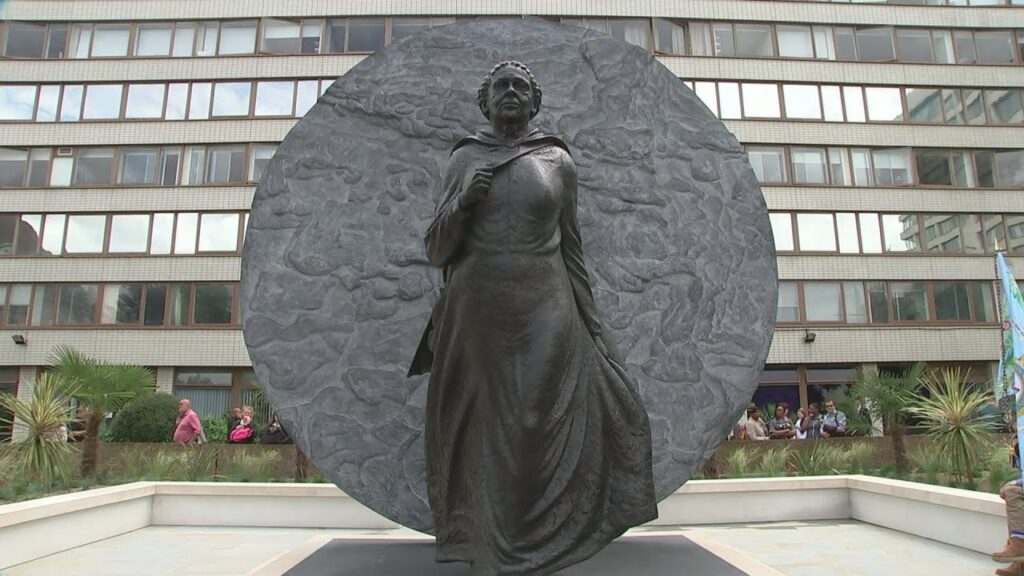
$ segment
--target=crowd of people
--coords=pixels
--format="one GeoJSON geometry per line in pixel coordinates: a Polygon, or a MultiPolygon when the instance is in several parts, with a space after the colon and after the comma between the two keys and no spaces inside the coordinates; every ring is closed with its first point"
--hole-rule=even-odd
{"type": "Polygon", "coordinates": [[[847,436],[847,416],[838,409],[833,401],[829,400],[824,403],[825,409],[823,414],[816,403],[811,403],[805,408],[798,408],[795,419],[791,416],[789,403],[781,402],[775,406],[773,417],[767,422],[763,419],[759,408],[753,405],[749,407],[734,429],[731,438],[742,440],[798,440],[847,436]]]}
{"type": "MultiPolygon", "coordinates": [[[[262,444],[290,444],[292,441],[280,422],[276,413],[272,414],[270,421],[261,431],[257,431],[257,425],[253,417],[255,412],[251,406],[234,407],[227,418],[227,444],[248,444],[258,442],[262,444]]],[[[206,442],[205,432],[200,418],[192,409],[190,400],[182,398],[179,402],[179,414],[176,420],[173,441],[180,444],[201,443],[206,442]]]]}

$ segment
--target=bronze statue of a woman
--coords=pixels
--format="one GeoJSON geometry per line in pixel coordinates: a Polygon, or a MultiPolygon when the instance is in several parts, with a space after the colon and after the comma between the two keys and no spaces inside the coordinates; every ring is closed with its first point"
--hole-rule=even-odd
{"type": "Polygon", "coordinates": [[[425,239],[429,262],[442,268],[445,284],[410,373],[430,372],[425,425],[428,494],[437,536],[437,560],[471,562],[475,575],[544,575],[588,558],[630,527],[657,517],[652,468],[650,424],[644,406],[600,324],[584,261],[576,216],[577,170],[564,141],[527,128],[540,108],[542,92],[527,66],[510,60],[494,66],[478,92],[479,106],[492,129],[458,141],[451,153],[434,218],[425,239]]]}

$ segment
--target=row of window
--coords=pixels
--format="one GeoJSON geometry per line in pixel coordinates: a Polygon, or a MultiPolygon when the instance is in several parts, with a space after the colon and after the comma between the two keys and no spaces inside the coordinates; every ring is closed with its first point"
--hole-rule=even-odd
{"type": "Polygon", "coordinates": [[[1024,252],[1024,215],[976,214],[882,214],[870,212],[809,213],[771,212],[770,217],[777,251],[784,252],[859,254],[904,253],[920,252],[962,254],[990,254],[998,250],[1013,253],[1024,252]]]}
{"type": "Polygon", "coordinates": [[[334,80],[290,80],[238,81],[217,82],[141,83],[122,84],[0,85],[0,121],[75,122],[82,120],[197,120],[228,117],[302,117],[316,102],[334,80]]]}
{"type": "Polygon", "coordinates": [[[761,184],[799,184],[845,186],[927,186],[965,188],[1018,188],[1024,186],[1024,150],[951,150],[927,148],[865,148],[765,145],[747,145],[746,149],[751,165],[761,184]]]}
{"type": "MultiPolygon", "coordinates": [[[[220,145],[87,147],[73,148],[0,148],[0,187],[67,187],[112,186],[238,184],[258,181],[277,148],[276,144],[227,144],[220,145]]],[[[1024,188],[1024,150],[955,150],[924,148],[864,148],[764,145],[746,145],[747,156],[761,184],[794,184],[871,187],[912,186],[970,188],[1024,188]]]]}
{"type": "Polygon", "coordinates": [[[126,328],[137,327],[209,327],[238,325],[238,282],[223,282],[215,283],[161,282],[157,283],[66,283],[0,284],[0,324],[9,327],[53,327],[112,326],[126,328]]]}
{"type": "Polygon", "coordinates": [[[777,319],[778,323],[889,324],[926,322],[949,323],[984,323],[996,321],[992,281],[781,281],[779,285],[777,319]]]}
{"type": "MultiPolygon", "coordinates": [[[[259,404],[254,400],[260,385],[252,368],[215,368],[211,367],[195,368],[175,368],[173,392],[176,397],[190,399],[193,409],[202,417],[222,418],[231,407],[259,404]]],[[[265,424],[270,414],[256,414],[265,424]]]]}
{"type": "Polygon", "coordinates": [[[0,148],[0,187],[26,187],[109,186],[236,184],[248,182],[258,182],[266,165],[276,152],[277,144],[230,144],[222,145],[89,147],[85,148],[34,148],[30,149],[0,148]]]}
{"type": "MultiPolygon", "coordinates": [[[[202,57],[219,55],[368,53],[425,28],[472,17],[359,17],[355,18],[318,18],[146,23],[49,23],[7,22],[3,29],[3,56],[18,58],[202,57]]],[[[843,26],[755,23],[710,22],[641,18],[544,18],[595,29],[638,46],[661,53],[682,55],[759,58],[788,58],[880,62],[927,62],[949,64],[1012,64],[1020,61],[1020,44],[1024,44],[1024,31],[898,28],[889,26],[843,26]]]]}
{"type": "Polygon", "coordinates": [[[759,119],[822,120],[830,122],[890,122],[957,125],[1003,125],[1024,123],[1024,106],[1020,89],[934,88],[914,88],[762,83],[742,82],[685,81],[686,85],[696,93],[716,117],[724,119],[759,119]]]}
{"type": "Polygon", "coordinates": [[[248,219],[247,212],[178,212],[95,214],[0,214],[0,256],[123,255],[184,255],[214,253],[237,253],[241,247],[248,219]]]}
{"type": "Polygon", "coordinates": [[[903,28],[888,26],[860,26],[711,22],[671,22],[671,36],[664,29],[666,24],[655,25],[659,29],[658,38],[671,38],[672,44],[664,48],[661,41],[656,49],[661,52],[699,56],[758,58],[790,58],[845,61],[960,64],[1011,64],[1020,61],[1020,46],[1024,44],[1024,32],[1005,30],[962,30],[903,28]]]}

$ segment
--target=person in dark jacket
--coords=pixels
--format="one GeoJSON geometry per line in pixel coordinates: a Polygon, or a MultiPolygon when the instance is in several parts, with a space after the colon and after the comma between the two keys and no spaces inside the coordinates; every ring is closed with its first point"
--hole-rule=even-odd
{"type": "Polygon", "coordinates": [[[271,421],[262,432],[260,436],[260,443],[265,444],[291,444],[292,440],[281,424],[276,413],[272,413],[271,421]]]}

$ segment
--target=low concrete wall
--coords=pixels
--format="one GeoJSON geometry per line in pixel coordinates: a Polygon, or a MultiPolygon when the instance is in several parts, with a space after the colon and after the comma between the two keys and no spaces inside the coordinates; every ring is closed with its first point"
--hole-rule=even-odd
{"type": "MultiPolygon", "coordinates": [[[[142,482],[0,506],[0,569],[151,525],[389,529],[398,525],[366,508],[330,484],[282,484],[142,482]]],[[[854,519],[981,552],[997,548],[1005,538],[1005,509],[997,495],[863,476],[826,476],[814,477],[692,481],[658,505],[660,516],[652,525],[696,525],[809,520],[854,519]]]]}

